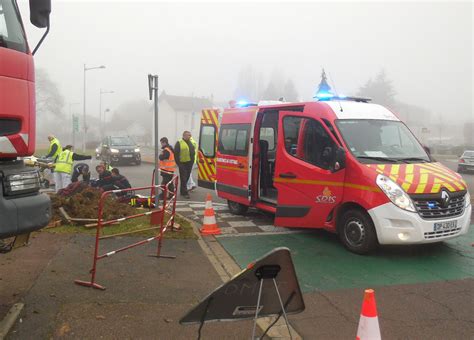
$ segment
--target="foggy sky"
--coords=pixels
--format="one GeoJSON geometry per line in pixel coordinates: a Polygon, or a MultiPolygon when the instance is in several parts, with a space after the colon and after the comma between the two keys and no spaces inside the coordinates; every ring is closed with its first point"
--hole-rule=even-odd
{"type": "MultiPolygon", "coordinates": [[[[213,94],[217,100],[230,101],[237,84],[237,76],[240,69],[250,64],[257,70],[263,71],[267,81],[272,71],[277,70],[294,81],[301,99],[310,101],[320,80],[321,67],[325,68],[335,83],[338,91],[347,95],[355,94],[359,87],[383,68],[394,86],[399,100],[426,108],[435,114],[449,115],[463,114],[463,119],[473,119],[473,71],[472,26],[473,6],[471,2],[419,3],[413,4],[404,2],[338,3],[321,2],[311,3],[178,3],[122,1],[53,1],[50,34],[36,55],[36,66],[46,69],[64,96],[66,103],[77,102],[82,103],[73,107],[76,113],[82,113],[83,83],[83,63],[92,66],[106,65],[106,69],[87,71],[87,112],[98,117],[99,89],[114,90],[115,94],[103,96],[103,106],[113,110],[124,100],[148,97],[147,73],[160,75],[160,89],[165,89],[168,94],[207,96],[213,94]]],[[[44,32],[30,25],[27,0],[18,0],[32,48],[44,32]]]]}

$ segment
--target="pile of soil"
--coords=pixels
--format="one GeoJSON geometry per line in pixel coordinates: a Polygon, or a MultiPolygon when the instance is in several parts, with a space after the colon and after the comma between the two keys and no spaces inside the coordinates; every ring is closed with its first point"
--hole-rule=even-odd
{"type": "MultiPolygon", "coordinates": [[[[102,192],[99,189],[88,187],[83,190],[70,196],[65,196],[55,195],[51,196],[53,212],[53,220],[63,219],[61,214],[58,209],[62,206],[71,218],[89,218],[93,219],[98,217],[98,211],[99,203],[102,192]]],[[[103,217],[104,220],[108,220],[120,218],[131,215],[136,214],[137,210],[126,203],[120,203],[111,195],[106,197],[104,204],[103,217]]]]}

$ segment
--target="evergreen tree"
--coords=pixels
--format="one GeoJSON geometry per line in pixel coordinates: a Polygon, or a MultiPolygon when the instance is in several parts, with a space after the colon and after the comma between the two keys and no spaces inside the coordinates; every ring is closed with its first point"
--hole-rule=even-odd
{"type": "Polygon", "coordinates": [[[388,79],[384,70],[381,70],[374,79],[369,79],[359,90],[357,94],[360,96],[371,98],[374,103],[376,103],[393,108],[395,105],[395,98],[396,92],[393,86],[391,81],[388,79]]]}
{"type": "Polygon", "coordinates": [[[285,84],[284,89],[284,98],[285,100],[290,102],[294,102],[298,101],[298,94],[295,86],[292,80],[290,79],[288,79],[285,84]]]}

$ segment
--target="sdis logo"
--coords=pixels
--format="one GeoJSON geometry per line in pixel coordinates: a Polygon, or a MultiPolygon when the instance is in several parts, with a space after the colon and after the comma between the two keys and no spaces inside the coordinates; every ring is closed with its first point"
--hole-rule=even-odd
{"type": "Polygon", "coordinates": [[[336,196],[333,196],[331,190],[327,187],[325,187],[322,194],[316,197],[316,203],[327,203],[331,204],[336,202],[336,196]]]}

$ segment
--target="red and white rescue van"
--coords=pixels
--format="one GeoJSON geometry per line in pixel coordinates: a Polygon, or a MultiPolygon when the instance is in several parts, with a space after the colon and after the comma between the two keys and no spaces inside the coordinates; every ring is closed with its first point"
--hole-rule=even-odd
{"type": "Polygon", "coordinates": [[[217,190],[218,197],[227,199],[230,210],[237,214],[244,214],[249,206],[275,213],[275,226],[304,228],[323,228],[337,233],[345,247],[354,252],[362,254],[373,250],[377,244],[417,244],[443,241],[467,233],[470,224],[471,208],[469,192],[461,176],[433,159],[399,118],[385,107],[356,99],[293,103],[225,109],[220,116],[219,110],[202,110],[199,146],[199,186],[217,190]]]}

